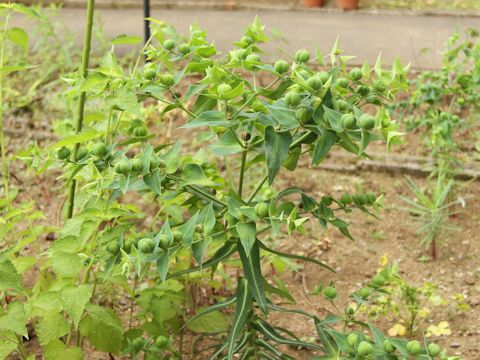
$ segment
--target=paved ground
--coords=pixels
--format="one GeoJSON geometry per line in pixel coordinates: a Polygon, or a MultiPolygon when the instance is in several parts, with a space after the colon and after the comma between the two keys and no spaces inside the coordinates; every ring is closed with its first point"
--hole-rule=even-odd
{"type": "MultiPolygon", "coordinates": [[[[277,57],[279,46],[288,51],[304,48],[313,49],[316,45],[324,53],[328,53],[338,35],[341,47],[349,55],[358,55],[351,63],[360,63],[367,60],[373,63],[380,51],[386,62],[391,62],[398,54],[404,63],[410,62],[414,68],[433,68],[441,66],[441,59],[439,52],[445,39],[457,29],[463,29],[471,27],[480,27],[480,19],[473,17],[426,16],[391,15],[387,14],[330,13],[299,11],[264,11],[257,14],[268,29],[280,30],[288,43],[272,43],[265,47],[271,57],[277,57]],[[430,49],[427,53],[421,53],[422,49],[430,49]]],[[[239,39],[245,26],[251,21],[257,13],[244,11],[158,10],[153,10],[152,16],[172,24],[181,32],[186,32],[190,24],[197,21],[201,27],[206,29],[210,39],[214,40],[220,50],[226,50],[232,42],[239,39]]],[[[141,35],[143,30],[141,9],[108,10],[99,10],[106,33],[110,37],[120,34],[141,35]]],[[[84,9],[64,9],[61,14],[65,24],[81,38],[84,24],[84,9]]]]}

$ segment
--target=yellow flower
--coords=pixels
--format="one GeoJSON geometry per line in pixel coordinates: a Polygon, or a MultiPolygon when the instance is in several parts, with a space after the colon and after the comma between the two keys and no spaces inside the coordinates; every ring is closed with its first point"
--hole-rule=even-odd
{"type": "Polygon", "coordinates": [[[385,267],[388,263],[388,255],[386,252],[384,255],[380,257],[379,261],[379,265],[382,267],[385,267]]]}
{"type": "Polygon", "coordinates": [[[427,335],[428,337],[435,336],[449,335],[451,334],[451,330],[449,328],[449,323],[446,321],[442,321],[437,325],[430,325],[427,329],[427,335]]]}
{"type": "Polygon", "coordinates": [[[421,308],[418,312],[418,316],[422,318],[426,318],[430,313],[430,310],[428,308],[425,307],[421,308]]]}
{"type": "Polygon", "coordinates": [[[396,323],[393,327],[388,330],[388,335],[393,337],[394,336],[404,336],[406,333],[406,329],[403,325],[396,323]]]}

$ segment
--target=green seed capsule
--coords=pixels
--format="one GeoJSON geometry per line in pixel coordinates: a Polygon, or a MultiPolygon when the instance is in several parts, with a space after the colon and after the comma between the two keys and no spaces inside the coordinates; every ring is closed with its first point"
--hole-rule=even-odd
{"type": "Polygon", "coordinates": [[[320,79],[322,82],[322,84],[325,84],[330,78],[330,74],[326,72],[320,72],[318,75],[320,79]]]}
{"type": "Polygon", "coordinates": [[[396,350],[392,343],[387,339],[386,339],[383,344],[383,345],[385,352],[389,353],[393,353],[396,350]]]}
{"type": "Polygon", "coordinates": [[[179,49],[179,51],[182,55],[186,55],[186,54],[190,53],[191,49],[189,45],[185,43],[180,45],[178,51],[179,49]]]}
{"type": "Polygon", "coordinates": [[[352,196],[350,194],[346,193],[341,196],[340,201],[341,204],[346,205],[351,204],[353,201],[352,196]]]}
{"type": "Polygon", "coordinates": [[[432,343],[427,346],[427,349],[430,356],[434,357],[438,356],[441,352],[441,350],[440,346],[434,343],[432,343]]]}
{"type": "Polygon", "coordinates": [[[122,160],[121,160],[116,164],[114,168],[116,173],[126,175],[132,170],[132,165],[129,160],[124,159],[122,160]]]}
{"type": "Polygon", "coordinates": [[[343,112],[344,111],[349,107],[349,103],[346,101],[342,99],[339,100],[338,99],[336,103],[339,110],[339,111],[343,112]]]}
{"type": "Polygon", "coordinates": [[[160,78],[160,81],[164,86],[169,87],[173,86],[175,82],[175,80],[173,75],[169,73],[164,73],[166,74],[162,74],[160,78]]]}
{"type": "Polygon", "coordinates": [[[362,70],[358,68],[355,68],[351,70],[350,73],[351,78],[355,81],[359,81],[362,77],[363,76],[362,71],[362,70]]]}
{"type": "Polygon", "coordinates": [[[162,234],[162,235],[159,236],[159,247],[164,250],[166,250],[170,245],[170,241],[167,235],[162,234]]]}
{"type": "Polygon", "coordinates": [[[92,153],[97,156],[100,157],[102,157],[106,155],[108,151],[107,146],[102,142],[94,144],[94,145],[92,149],[92,153]]]}
{"type": "Polygon", "coordinates": [[[375,126],[375,120],[371,115],[367,114],[362,114],[359,119],[359,120],[358,124],[360,128],[366,130],[370,130],[374,128],[375,126]]]}
{"type": "Polygon", "coordinates": [[[409,341],[406,345],[406,349],[410,354],[415,355],[419,354],[421,352],[422,348],[422,347],[419,341],[415,340],[411,341],[409,341]]]}
{"type": "Polygon", "coordinates": [[[229,93],[232,91],[232,87],[228,84],[220,84],[217,89],[218,94],[221,99],[227,99],[229,93]]]}
{"type": "Polygon", "coordinates": [[[347,342],[352,348],[355,347],[356,344],[358,339],[358,334],[354,333],[350,333],[347,338],[347,342]]]}
{"type": "Polygon", "coordinates": [[[310,120],[310,112],[307,108],[303,107],[296,111],[295,115],[300,124],[302,124],[302,125],[306,123],[310,120]]]}
{"type": "Polygon", "coordinates": [[[296,92],[290,92],[285,95],[285,102],[287,106],[294,107],[298,106],[300,103],[301,99],[300,95],[296,92]]]}
{"type": "Polygon", "coordinates": [[[143,162],[139,159],[133,159],[131,162],[132,166],[132,170],[135,172],[139,173],[139,172],[143,171],[143,162]]]}
{"type": "Polygon", "coordinates": [[[371,204],[372,204],[376,201],[377,197],[375,193],[371,192],[367,192],[365,195],[368,203],[371,204]]]}
{"type": "Polygon", "coordinates": [[[324,296],[329,299],[331,300],[336,298],[337,294],[337,290],[333,287],[329,286],[330,287],[326,287],[323,291],[324,296]]]}
{"type": "Polygon", "coordinates": [[[168,39],[163,42],[163,46],[166,50],[171,51],[175,46],[175,41],[170,39],[168,39]]]}
{"type": "Polygon", "coordinates": [[[367,288],[362,288],[359,290],[359,294],[362,299],[364,299],[368,298],[371,294],[371,290],[367,288]]]}
{"type": "Polygon", "coordinates": [[[133,131],[133,135],[136,137],[145,137],[148,133],[148,132],[147,128],[143,126],[138,126],[140,127],[136,127],[133,131]]]}
{"type": "Polygon", "coordinates": [[[347,78],[338,78],[336,83],[338,87],[345,88],[347,88],[349,84],[349,82],[347,78]]]}
{"type": "Polygon", "coordinates": [[[118,253],[120,250],[120,245],[116,242],[112,242],[108,244],[106,249],[107,249],[108,252],[114,255],[118,253]]]}
{"type": "Polygon", "coordinates": [[[169,339],[167,337],[163,336],[159,336],[155,341],[155,345],[158,347],[163,349],[163,348],[167,347],[169,343],[169,339]]]}
{"type": "Polygon", "coordinates": [[[71,151],[65,147],[61,147],[57,152],[57,155],[58,159],[63,160],[65,160],[69,158],[71,153],[71,151]]]}
{"type": "Polygon", "coordinates": [[[310,53],[305,49],[300,49],[302,50],[298,50],[295,55],[295,60],[300,63],[305,63],[309,61],[310,57],[310,53]]]}
{"type": "Polygon", "coordinates": [[[289,69],[289,65],[286,61],[282,60],[277,60],[274,65],[274,69],[277,73],[282,74],[286,73],[289,69]]]}
{"type": "Polygon", "coordinates": [[[321,88],[323,84],[319,76],[314,75],[307,80],[307,85],[314,90],[317,91],[321,88]]]}
{"type": "Polygon", "coordinates": [[[143,253],[152,253],[155,247],[153,240],[150,238],[144,238],[139,241],[138,246],[139,250],[143,253]]]}
{"type": "Polygon", "coordinates": [[[353,129],[356,125],[356,120],[353,114],[344,114],[343,116],[342,114],[341,120],[343,127],[350,130],[351,129],[353,129]]]}
{"type": "Polygon", "coordinates": [[[148,80],[152,80],[156,77],[157,73],[154,69],[150,68],[146,68],[148,69],[144,69],[143,73],[143,77],[148,80]]]}
{"type": "Polygon", "coordinates": [[[269,206],[267,203],[261,202],[262,203],[258,203],[255,207],[255,211],[258,216],[264,218],[262,217],[267,217],[269,214],[269,206]]]}

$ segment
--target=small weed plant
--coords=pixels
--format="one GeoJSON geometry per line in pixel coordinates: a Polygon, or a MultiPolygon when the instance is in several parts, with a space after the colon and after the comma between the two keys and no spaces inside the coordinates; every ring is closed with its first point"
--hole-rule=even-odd
{"type": "Polygon", "coordinates": [[[425,190],[409,179],[407,184],[414,196],[414,200],[403,198],[407,204],[406,210],[413,214],[419,224],[417,233],[422,236],[421,243],[430,249],[432,258],[437,259],[437,240],[443,231],[457,229],[449,223],[450,216],[456,212],[452,209],[456,202],[452,200],[455,188],[455,176],[465,169],[464,164],[473,163],[466,150],[478,146],[476,137],[469,136],[469,132],[474,133],[478,119],[480,84],[478,80],[480,72],[480,44],[477,31],[472,29],[467,31],[463,38],[458,32],[448,39],[443,56],[443,65],[440,71],[424,71],[412,84],[415,90],[407,103],[408,112],[413,114],[407,123],[407,128],[419,131],[432,162],[430,179],[425,190]]]}

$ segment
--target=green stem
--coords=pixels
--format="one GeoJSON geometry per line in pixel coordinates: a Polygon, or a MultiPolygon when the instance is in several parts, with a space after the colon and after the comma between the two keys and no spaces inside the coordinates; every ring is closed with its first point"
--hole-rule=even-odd
{"type": "Polygon", "coordinates": [[[8,161],[6,153],[5,144],[4,134],[3,111],[3,71],[5,60],[5,42],[8,26],[9,16],[7,14],[4,27],[3,32],[0,38],[1,43],[0,46],[0,112],[0,144],[2,163],[2,174],[4,181],[5,203],[7,211],[10,210],[9,185],[9,180],[8,161]]]}
{"type": "MultiPolygon", "coordinates": [[[[91,45],[95,0],[88,0],[87,7],[87,19],[84,37],[84,44],[81,67],[80,68],[80,72],[83,78],[86,79],[88,75],[87,71],[89,64],[91,45]]],[[[86,92],[82,91],[78,102],[77,117],[75,126],[75,130],[77,134],[81,132],[83,125],[84,112],[86,96],[86,92]]],[[[76,182],[74,178],[70,184],[67,207],[67,218],[72,218],[75,199],[76,182]]],[[[79,142],[74,147],[72,159],[75,163],[77,159],[77,154],[79,147],[79,142]]]]}
{"type": "MultiPolygon", "coordinates": [[[[224,207],[228,207],[226,203],[220,200],[219,200],[207,192],[206,192],[194,185],[183,185],[183,187],[186,191],[191,193],[195,195],[195,194],[199,194],[220,205],[224,207]]],[[[175,176],[171,175],[169,175],[165,176],[170,179],[172,179],[176,181],[181,181],[181,179],[175,176]]]]}
{"type": "Polygon", "coordinates": [[[129,324],[129,329],[133,328],[132,327],[133,321],[133,316],[135,301],[135,295],[138,283],[138,277],[135,273],[134,282],[132,286],[131,297],[130,301],[129,324]]]}
{"type": "Polygon", "coordinates": [[[139,56],[138,54],[132,73],[132,77],[134,77],[137,71],[140,64],[141,59],[145,57],[141,56],[143,55],[146,49],[150,44],[152,40],[156,34],[155,30],[150,36],[139,53],[139,56]]]}
{"type": "Polygon", "coordinates": [[[242,197],[243,187],[245,170],[248,148],[245,148],[242,154],[241,165],[239,177],[238,191],[238,195],[241,197],[242,197]]]}
{"type": "Polygon", "coordinates": [[[111,125],[113,114],[113,109],[114,108],[110,107],[108,117],[108,121],[106,133],[105,138],[105,144],[108,144],[108,141],[110,133],[111,125]]]}
{"type": "Polygon", "coordinates": [[[22,337],[20,335],[16,335],[18,340],[18,350],[19,354],[22,359],[27,360],[28,358],[28,353],[25,348],[22,337]]]}

